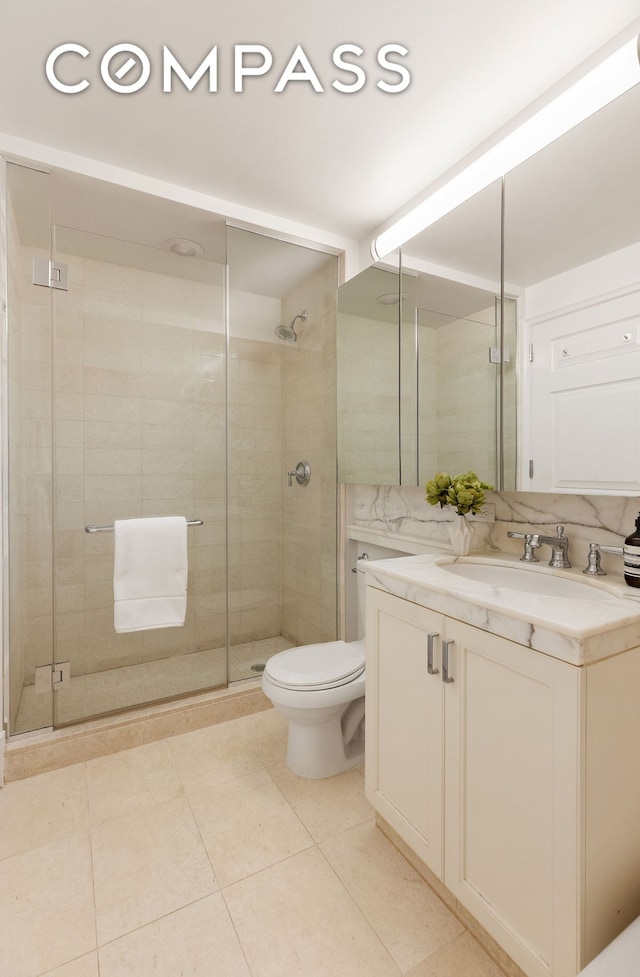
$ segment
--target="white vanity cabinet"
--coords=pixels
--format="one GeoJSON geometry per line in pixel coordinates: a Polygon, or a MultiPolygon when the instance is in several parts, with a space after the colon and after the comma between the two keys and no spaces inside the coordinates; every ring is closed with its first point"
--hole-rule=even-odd
{"type": "MultiPolygon", "coordinates": [[[[441,674],[428,674],[428,655],[429,635],[441,636],[443,616],[398,598],[368,587],[367,602],[366,738],[365,753],[366,790],[369,798],[376,808],[438,877],[442,879],[443,861],[443,703],[441,674]]],[[[435,667],[441,669],[439,637],[433,637],[435,667]]]]}
{"type": "Polygon", "coordinates": [[[578,667],[370,586],[367,599],[367,714],[366,793],[375,809],[529,977],[572,977],[640,912],[640,704],[640,656],[637,649],[588,667],[578,667]],[[622,714],[627,743],[614,736],[622,714]],[[448,683],[443,680],[443,646],[448,654],[448,683]],[[428,669],[429,635],[433,651],[433,669],[428,669]]]}

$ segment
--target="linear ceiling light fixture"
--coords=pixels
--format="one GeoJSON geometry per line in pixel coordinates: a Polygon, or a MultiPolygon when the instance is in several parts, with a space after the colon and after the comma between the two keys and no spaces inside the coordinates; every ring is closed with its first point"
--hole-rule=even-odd
{"type": "Polygon", "coordinates": [[[640,37],[632,39],[540,110],[401,218],[377,236],[370,245],[374,260],[379,260],[529,158],[640,82],[640,37]]]}

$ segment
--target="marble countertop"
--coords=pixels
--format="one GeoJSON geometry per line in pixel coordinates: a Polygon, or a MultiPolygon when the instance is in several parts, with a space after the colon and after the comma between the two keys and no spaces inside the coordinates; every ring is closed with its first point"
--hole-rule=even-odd
{"type": "MultiPolygon", "coordinates": [[[[431,553],[371,562],[366,568],[368,584],[397,596],[580,667],[640,645],[640,590],[633,590],[626,585],[622,575],[612,574],[590,581],[603,599],[571,598],[538,594],[459,577],[445,569],[443,565],[455,563],[458,559],[436,548],[431,553]]],[[[493,551],[475,552],[461,560],[466,563],[490,563],[496,566],[515,567],[527,574],[542,573],[585,584],[585,577],[579,569],[555,570],[544,564],[524,567],[519,558],[493,551]]]]}

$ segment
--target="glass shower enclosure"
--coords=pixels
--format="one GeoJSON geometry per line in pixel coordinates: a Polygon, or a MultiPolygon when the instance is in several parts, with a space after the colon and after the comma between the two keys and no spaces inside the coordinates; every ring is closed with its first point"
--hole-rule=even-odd
{"type": "Polygon", "coordinates": [[[9,582],[5,594],[5,637],[9,652],[10,734],[61,726],[214,689],[257,676],[269,655],[290,645],[336,637],[336,543],[335,422],[329,398],[334,371],[336,258],[228,227],[209,213],[63,173],[49,175],[8,163],[8,313],[4,488],[8,505],[9,582]],[[184,626],[119,634],[113,628],[114,519],[178,515],[189,519],[187,612],[184,626]],[[273,332],[301,303],[309,309],[308,330],[291,350],[273,332]],[[310,459],[313,475],[306,492],[291,490],[287,476],[301,452],[310,459]],[[328,384],[310,393],[319,369],[328,384]],[[297,556],[302,542],[312,563],[297,556]]]}

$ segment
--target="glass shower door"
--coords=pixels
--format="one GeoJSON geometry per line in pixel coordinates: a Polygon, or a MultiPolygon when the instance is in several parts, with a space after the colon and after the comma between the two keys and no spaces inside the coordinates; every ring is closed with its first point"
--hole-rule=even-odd
{"type": "Polygon", "coordinates": [[[229,643],[229,681],[257,678],[270,655],[292,646],[337,638],[336,581],[337,489],[336,474],[337,383],[336,374],[337,263],[336,257],[232,227],[227,231],[227,259],[229,270],[228,421],[229,643]],[[310,480],[302,484],[290,474],[301,461],[310,464],[310,480]]]}
{"type": "Polygon", "coordinates": [[[53,710],[51,676],[53,657],[52,442],[51,323],[51,291],[47,286],[50,256],[50,185],[48,175],[10,162],[7,166],[6,240],[7,244],[7,322],[3,392],[4,495],[7,501],[8,573],[5,582],[5,639],[9,648],[9,728],[12,735],[51,726],[53,710]],[[34,273],[45,285],[34,284],[34,273]]]}
{"type": "Polygon", "coordinates": [[[55,260],[68,276],[68,290],[54,291],[53,391],[54,445],[54,554],[55,660],[70,676],[56,692],[54,725],[61,726],[91,717],[223,686],[227,680],[225,637],[225,347],[223,311],[223,265],[58,225],[53,227],[55,260]],[[114,628],[114,519],[179,515],[195,522],[187,531],[189,569],[185,626],[117,633],[114,628]],[[86,526],[100,527],[100,532],[87,532],[86,526]]]}

